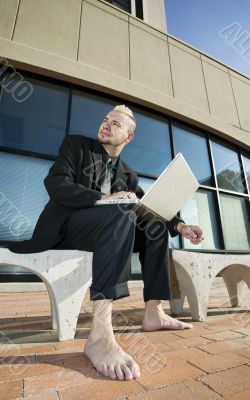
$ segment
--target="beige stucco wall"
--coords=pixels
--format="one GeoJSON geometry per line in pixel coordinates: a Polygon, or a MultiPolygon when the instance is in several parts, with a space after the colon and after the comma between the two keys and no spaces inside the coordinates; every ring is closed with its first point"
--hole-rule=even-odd
{"type": "Polygon", "coordinates": [[[165,4],[164,0],[143,0],[143,18],[146,23],[151,25],[156,28],[164,32],[167,32],[167,26],[165,8],[165,4]]]}
{"type": "Polygon", "coordinates": [[[122,97],[200,127],[224,137],[247,148],[250,144],[250,80],[242,75],[161,31],[156,29],[137,19],[102,1],[93,0],[0,0],[0,56],[8,60],[15,67],[54,77],[122,97]]]}

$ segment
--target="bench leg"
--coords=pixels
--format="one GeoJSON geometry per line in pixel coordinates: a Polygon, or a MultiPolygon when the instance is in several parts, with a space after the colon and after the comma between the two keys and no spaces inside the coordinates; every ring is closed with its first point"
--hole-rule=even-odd
{"type": "Polygon", "coordinates": [[[240,266],[231,267],[227,268],[220,273],[224,281],[228,291],[232,307],[238,307],[242,306],[243,301],[244,297],[244,292],[247,285],[250,289],[250,271],[240,266]]]}
{"type": "Polygon", "coordinates": [[[198,294],[196,290],[190,290],[190,288],[187,292],[187,298],[190,308],[192,319],[195,321],[205,321],[207,317],[208,301],[208,292],[204,289],[206,288],[201,288],[203,289],[203,293],[199,293],[198,294]]]}
{"type": "MultiPolygon", "coordinates": [[[[175,268],[176,274],[178,281],[180,290],[180,294],[179,299],[174,299],[173,306],[173,312],[177,311],[177,314],[181,312],[183,307],[184,295],[186,295],[189,304],[191,315],[193,320],[198,321],[203,321],[207,318],[208,298],[210,287],[210,283],[207,278],[200,279],[200,276],[197,277],[189,275],[188,271],[177,262],[175,262],[175,268]]],[[[172,311],[172,305],[171,308],[172,311]]]]}
{"type": "Polygon", "coordinates": [[[182,293],[181,292],[180,298],[174,298],[170,299],[170,308],[172,313],[176,315],[178,315],[182,314],[183,310],[184,301],[185,299],[185,295],[182,293]]]}
{"type": "Polygon", "coordinates": [[[58,263],[54,264],[53,268],[48,268],[45,273],[43,270],[43,279],[47,287],[50,296],[53,328],[57,327],[59,341],[74,339],[77,322],[83,299],[87,290],[91,284],[92,276],[92,253],[82,252],[78,258],[71,259],[64,261],[63,258],[61,263],[58,258],[58,263]]]}
{"type": "Polygon", "coordinates": [[[49,296],[50,298],[51,312],[52,329],[55,330],[57,329],[57,322],[56,307],[54,303],[54,301],[53,294],[51,294],[49,288],[47,288],[48,290],[49,296]]]}

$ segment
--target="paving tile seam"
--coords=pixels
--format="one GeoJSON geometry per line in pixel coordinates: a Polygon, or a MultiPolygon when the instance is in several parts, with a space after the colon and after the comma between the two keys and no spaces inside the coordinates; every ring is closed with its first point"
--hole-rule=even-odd
{"type": "Polygon", "coordinates": [[[211,375],[215,373],[221,372],[234,368],[239,367],[243,365],[247,365],[248,361],[246,358],[246,362],[244,362],[234,365],[233,366],[220,369],[216,370],[217,371],[209,372],[205,371],[200,367],[194,364],[190,361],[185,361],[188,363],[192,365],[192,366],[202,370],[202,371],[208,373],[206,374],[211,375]]]}
{"type": "MultiPolygon", "coordinates": [[[[230,330],[235,333],[239,333],[246,337],[249,337],[250,335],[249,334],[240,332],[236,330],[230,330]]],[[[242,328],[245,329],[245,327],[242,328]]]]}
{"type": "MultiPolygon", "coordinates": [[[[207,376],[214,375],[222,372],[225,371],[233,370],[239,367],[244,366],[250,366],[250,362],[249,364],[245,364],[235,365],[231,367],[227,368],[223,370],[220,370],[211,372],[207,372],[206,375],[207,376]]],[[[203,376],[195,378],[193,378],[199,380],[201,378],[201,379],[205,377],[203,376]]],[[[205,381],[204,383],[206,383],[205,381]]]]}
{"type": "Polygon", "coordinates": [[[22,396],[24,399],[24,379],[22,379],[22,396]]]}
{"type": "MultiPolygon", "coordinates": [[[[51,393],[56,393],[57,395],[58,400],[60,400],[59,396],[59,392],[56,388],[56,391],[55,388],[50,388],[48,389],[38,393],[38,396],[43,396],[47,395],[51,393]]],[[[20,398],[23,400],[28,400],[34,398],[32,397],[37,395],[35,394],[31,394],[30,396],[28,393],[26,397],[24,392],[23,394],[23,397],[20,398]]],[[[46,399],[45,396],[44,399],[46,399]]]]}
{"type": "MultiPolygon", "coordinates": [[[[147,388],[146,392],[144,394],[153,392],[158,390],[165,389],[171,387],[180,383],[184,383],[190,381],[190,382],[194,380],[198,382],[199,382],[198,379],[199,377],[203,377],[207,375],[209,375],[205,373],[204,375],[200,376],[200,375],[196,377],[186,377],[175,382],[166,384],[159,384],[159,385],[152,388],[148,387],[147,388]]],[[[137,393],[140,394],[142,393],[137,393]]]]}
{"type": "MultiPolygon", "coordinates": [[[[28,398],[37,394],[39,395],[43,395],[45,393],[54,392],[58,392],[61,390],[68,389],[72,388],[76,386],[75,383],[64,385],[51,387],[46,390],[40,391],[42,392],[30,393],[32,394],[27,393],[26,397],[25,397],[26,386],[26,382],[25,381],[27,378],[24,378],[24,399],[25,398],[27,397],[28,398]]],[[[88,384],[89,384],[92,382],[92,378],[86,378],[84,382],[80,385],[82,386],[88,384]]],[[[44,373],[42,376],[46,376],[45,375],[44,373]]],[[[61,373],[62,375],[64,374],[62,373],[61,373]]],[[[50,374],[45,374],[48,375],[50,374]]],[[[79,385],[78,383],[77,386],[79,385]]]]}
{"type": "Polygon", "coordinates": [[[202,349],[196,346],[191,346],[191,348],[196,349],[205,353],[206,354],[210,354],[211,356],[211,353],[210,353],[204,349],[202,349]]]}
{"type": "Polygon", "coordinates": [[[19,380],[23,380],[26,378],[22,378],[10,379],[6,379],[6,378],[3,380],[2,381],[0,377],[0,384],[5,383],[12,382],[21,381],[19,380]]]}
{"type": "MultiPolygon", "coordinates": [[[[196,378],[195,376],[194,380],[199,383],[200,383],[206,387],[210,390],[218,395],[222,398],[224,398],[222,397],[224,396],[219,393],[206,382],[203,381],[198,378],[200,377],[196,378]]],[[[212,374],[207,374],[207,376],[211,375],[212,374]]]]}
{"type": "MultiPolygon", "coordinates": [[[[224,332],[228,332],[240,334],[241,336],[237,338],[239,338],[248,337],[250,335],[239,333],[241,332],[235,332],[231,330],[224,330],[226,331],[222,331],[218,332],[214,331],[214,335],[219,334],[224,332]]],[[[226,340],[235,339],[236,339],[235,337],[231,338],[223,339],[215,339],[209,338],[203,335],[200,336],[200,337],[211,340],[215,342],[221,342],[226,340]]]]}

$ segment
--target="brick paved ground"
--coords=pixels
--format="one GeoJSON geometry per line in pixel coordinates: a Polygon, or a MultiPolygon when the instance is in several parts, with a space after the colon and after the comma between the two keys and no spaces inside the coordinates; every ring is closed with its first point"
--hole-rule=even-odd
{"type": "MultiPolygon", "coordinates": [[[[177,400],[181,399],[190,400],[215,400],[219,399],[232,400],[250,400],[250,292],[246,292],[245,307],[231,309],[227,293],[222,281],[218,277],[211,291],[208,320],[202,323],[194,322],[194,329],[182,331],[165,331],[146,333],[139,329],[143,311],[142,289],[138,288],[131,289],[131,297],[114,302],[114,327],[117,339],[121,344],[137,361],[141,365],[142,373],[140,379],[128,382],[110,381],[98,375],[83,353],[83,347],[89,332],[91,321],[91,304],[87,298],[84,302],[78,324],[75,341],[58,342],[54,331],[50,330],[50,310],[48,294],[43,292],[29,293],[0,293],[0,328],[1,332],[0,361],[0,399],[5,400],[18,399],[41,400],[79,400],[83,399],[94,400],[107,400],[111,399],[128,400],[159,400],[164,399],[177,400]]],[[[189,322],[190,318],[187,310],[181,319],[189,322]]],[[[168,312],[168,302],[163,305],[168,312]]]]}

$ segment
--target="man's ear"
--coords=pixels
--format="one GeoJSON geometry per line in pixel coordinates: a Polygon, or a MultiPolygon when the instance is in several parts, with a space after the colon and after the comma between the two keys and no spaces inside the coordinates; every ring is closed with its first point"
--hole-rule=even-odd
{"type": "Polygon", "coordinates": [[[128,137],[127,138],[128,142],[132,141],[134,137],[134,133],[130,132],[128,132],[128,137]]]}

